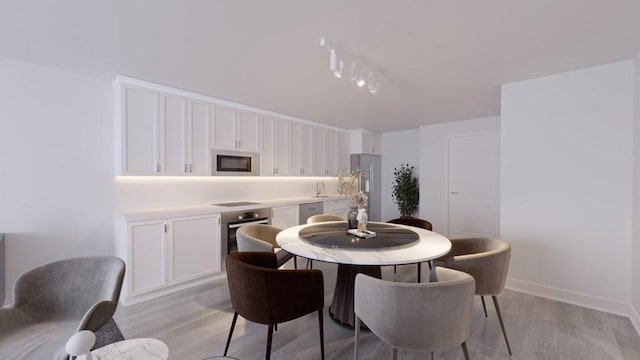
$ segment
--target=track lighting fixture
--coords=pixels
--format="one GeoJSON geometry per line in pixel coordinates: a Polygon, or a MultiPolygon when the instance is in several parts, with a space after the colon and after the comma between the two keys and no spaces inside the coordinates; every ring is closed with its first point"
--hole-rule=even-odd
{"type": "Polygon", "coordinates": [[[341,78],[345,67],[345,62],[350,63],[350,80],[355,83],[357,87],[363,87],[368,84],[368,92],[374,95],[378,93],[380,87],[381,77],[375,70],[362,61],[356,58],[345,51],[336,47],[335,44],[330,44],[324,37],[320,41],[320,46],[328,49],[330,53],[330,70],[336,78],[341,78]],[[368,74],[368,80],[365,79],[363,74],[368,74]]]}

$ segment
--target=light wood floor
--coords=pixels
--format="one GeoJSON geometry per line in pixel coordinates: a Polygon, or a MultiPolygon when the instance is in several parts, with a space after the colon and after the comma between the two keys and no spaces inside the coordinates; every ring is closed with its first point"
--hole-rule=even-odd
{"type": "MultiPolygon", "coordinates": [[[[627,318],[512,291],[507,290],[498,297],[513,351],[512,358],[508,354],[492,302],[487,300],[489,318],[484,317],[480,300],[476,297],[470,338],[467,342],[472,360],[503,359],[574,359],[579,360],[640,359],[640,338],[627,318]]],[[[213,356],[222,355],[233,313],[229,298],[226,280],[213,283],[140,304],[127,307],[119,306],[115,318],[126,338],[151,337],[164,341],[170,349],[170,359],[202,359],[213,356]]],[[[272,360],[320,359],[317,315],[313,314],[279,325],[273,339],[272,360]]],[[[337,265],[314,262],[314,267],[322,270],[325,278],[325,306],[324,319],[326,359],[353,359],[353,330],[343,328],[332,321],[327,314],[335,282],[337,265]]],[[[249,322],[239,318],[228,355],[243,360],[264,359],[267,330],[266,326],[249,322]]],[[[360,339],[361,359],[391,359],[391,348],[372,334],[364,332],[360,339]]],[[[393,267],[383,267],[383,278],[401,281],[415,281],[417,268],[413,265],[398,267],[398,273],[393,275],[393,267]]],[[[434,359],[464,359],[460,347],[434,353],[434,359]]],[[[429,353],[399,351],[399,359],[429,359],[429,353]]]]}

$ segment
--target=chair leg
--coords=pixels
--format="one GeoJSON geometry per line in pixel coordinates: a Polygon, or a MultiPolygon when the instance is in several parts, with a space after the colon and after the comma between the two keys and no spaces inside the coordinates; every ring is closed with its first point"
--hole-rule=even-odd
{"type": "Polygon", "coordinates": [[[394,264],[394,274],[396,274],[397,268],[396,264],[395,266],[394,264]]]}
{"type": "Polygon", "coordinates": [[[498,303],[497,296],[493,295],[495,296],[492,296],[493,301],[499,320],[500,324],[509,354],[510,355],[512,355],[512,353],[508,339],[505,328],[503,320],[500,309],[498,303]]]}
{"type": "Polygon", "coordinates": [[[358,345],[360,330],[361,323],[360,319],[356,314],[355,316],[355,322],[354,327],[355,325],[354,342],[354,360],[358,360],[359,357],[358,352],[358,345]]]}
{"type": "Polygon", "coordinates": [[[470,358],[467,346],[466,341],[461,344],[465,359],[466,360],[470,360],[470,358]]]}
{"type": "Polygon", "coordinates": [[[266,347],[266,351],[265,360],[270,360],[271,350],[271,346],[273,334],[273,325],[268,325],[268,334],[266,347]]]}
{"type": "Polygon", "coordinates": [[[235,326],[238,317],[238,313],[236,312],[234,312],[234,314],[231,326],[229,333],[227,342],[225,348],[224,352],[224,356],[228,355],[227,354],[230,343],[235,326]]]}
{"type": "Polygon", "coordinates": [[[392,349],[392,358],[393,360],[397,360],[397,351],[398,349],[394,347],[392,349]]]}
{"type": "Polygon", "coordinates": [[[294,265],[294,269],[297,270],[297,256],[294,255],[293,257],[294,265]]]}
{"type": "Polygon", "coordinates": [[[485,318],[488,318],[487,313],[484,297],[481,294],[481,299],[483,307],[485,318]]]}
{"type": "Polygon", "coordinates": [[[431,356],[431,360],[435,359],[434,358],[434,353],[435,352],[431,351],[431,355],[429,356],[431,356]]]}
{"type": "Polygon", "coordinates": [[[313,264],[311,259],[307,259],[306,269],[313,269],[313,264]]]}
{"type": "Polygon", "coordinates": [[[320,336],[321,356],[321,360],[325,360],[324,345],[324,340],[323,321],[323,309],[319,309],[321,310],[318,310],[319,332],[320,336]]]}
{"type": "Polygon", "coordinates": [[[274,331],[278,332],[276,331],[278,331],[277,324],[278,323],[274,324],[274,331]]]}
{"type": "Polygon", "coordinates": [[[421,281],[421,263],[418,263],[417,266],[417,282],[420,283],[421,281]]]}

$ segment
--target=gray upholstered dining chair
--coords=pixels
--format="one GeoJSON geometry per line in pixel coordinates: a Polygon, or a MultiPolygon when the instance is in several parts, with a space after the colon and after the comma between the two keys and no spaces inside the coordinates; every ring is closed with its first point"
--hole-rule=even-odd
{"type": "MultiPolygon", "coordinates": [[[[337,215],[329,214],[317,214],[319,215],[314,215],[309,217],[306,221],[307,224],[312,224],[333,221],[345,221],[347,220],[343,217],[337,215]]],[[[307,259],[307,265],[308,269],[313,267],[313,262],[311,259],[307,259]]]]}
{"type": "Polygon", "coordinates": [[[398,348],[416,351],[431,351],[445,349],[461,345],[466,360],[470,360],[466,344],[470,331],[475,281],[470,275],[459,271],[443,268],[434,268],[431,272],[431,283],[404,283],[382,280],[362,274],[356,275],[355,286],[354,310],[356,316],[354,346],[354,359],[358,359],[358,346],[361,321],[376,335],[392,347],[393,360],[397,359],[398,348]]]}
{"type": "Polygon", "coordinates": [[[87,330],[95,332],[112,319],[117,306],[125,271],[125,264],[121,259],[111,256],[97,256],[67,259],[47,264],[29,271],[18,277],[13,287],[13,305],[0,308],[0,359],[66,359],[67,355],[64,348],[67,341],[76,331],[87,330]]]}
{"type": "Polygon", "coordinates": [[[297,269],[297,262],[294,255],[279,248],[276,239],[277,234],[283,230],[280,228],[264,224],[253,224],[240,227],[236,233],[236,239],[239,252],[256,251],[260,251],[275,252],[277,259],[277,264],[279,268],[281,266],[292,258],[294,259],[294,269],[297,269]]]}
{"type": "Polygon", "coordinates": [[[309,217],[306,221],[307,224],[311,224],[324,222],[335,221],[345,221],[347,220],[343,217],[337,215],[329,214],[320,214],[318,215],[314,215],[309,217]]]}
{"type": "MultiPolygon", "coordinates": [[[[412,226],[432,231],[433,228],[431,223],[428,221],[423,219],[412,217],[400,217],[387,221],[387,223],[391,223],[412,226]]],[[[417,282],[421,282],[421,263],[417,263],[417,282]]],[[[396,272],[398,266],[394,265],[394,275],[396,272]]],[[[430,269],[432,264],[428,262],[430,269]]]]}
{"type": "Polygon", "coordinates": [[[463,271],[473,276],[476,281],[476,294],[481,296],[484,313],[486,318],[487,316],[484,294],[492,296],[493,301],[508,351],[510,356],[512,353],[497,298],[504,288],[510,261],[511,247],[508,243],[500,239],[490,238],[463,238],[463,239],[451,239],[452,247],[448,254],[434,261],[435,265],[463,271]]]}

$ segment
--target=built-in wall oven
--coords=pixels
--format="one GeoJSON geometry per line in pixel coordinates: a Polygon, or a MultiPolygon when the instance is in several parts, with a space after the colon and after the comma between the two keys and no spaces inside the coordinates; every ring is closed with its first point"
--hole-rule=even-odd
{"type": "Polygon", "coordinates": [[[235,211],[223,212],[221,216],[222,226],[222,249],[223,261],[227,254],[237,251],[236,232],[240,227],[252,224],[270,224],[271,208],[260,208],[256,209],[241,211],[235,211]]]}

